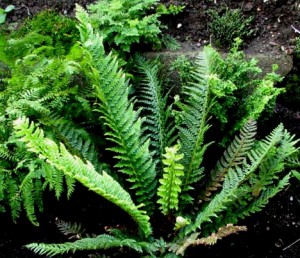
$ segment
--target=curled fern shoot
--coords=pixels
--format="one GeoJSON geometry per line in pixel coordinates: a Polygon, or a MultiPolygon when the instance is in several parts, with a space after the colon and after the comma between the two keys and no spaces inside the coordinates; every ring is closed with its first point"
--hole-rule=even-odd
{"type": "Polygon", "coordinates": [[[125,174],[126,174],[131,185],[131,189],[135,189],[135,193],[138,203],[143,204],[148,211],[153,210],[153,199],[157,183],[155,165],[150,153],[149,148],[150,140],[144,140],[141,129],[142,119],[138,118],[139,112],[135,111],[133,105],[129,100],[129,88],[125,78],[125,75],[119,68],[117,60],[111,54],[105,55],[101,37],[92,30],[91,26],[88,22],[88,17],[86,13],[82,8],[77,8],[77,17],[80,22],[79,27],[83,46],[85,53],[85,61],[88,68],[86,72],[94,86],[95,93],[100,102],[98,106],[98,110],[101,114],[100,118],[105,124],[109,130],[106,133],[106,138],[114,144],[109,150],[115,153],[115,157],[118,161],[115,167],[125,174]]]}
{"type": "Polygon", "coordinates": [[[35,129],[35,125],[25,118],[19,118],[14,123],[14,127],[16,134],[22,141],[26,143],[28,150],[39,155],[40,158],[45,160],[50,164],[61,171],[68,176],[78,181],[91,190],[115,204],[125,211],[135,220],[143,234],[147,237],[151,232],[151,227],[149,222],[149,218],[144,211],[140,210],[140,206],[136,206],[133,202],[129,194],[123,189],[119,183],[106,173],[104,171],[100,174],[96,171],[90,162],[85,163],[79,158],[69,153],[63,144],[58,145],[49,138],[45,138],[42,130],[38,128],[35,129]]]}
{"type": "Polygon", "coordinates": [[[182,182],[181,179],[184,174],[184,167],[179,163],[182,159],[184,155],[182,154],[178,154],[179,149],[180,149],[179,145],[174,145],[176,146],[170,148],[166,147],[166,153],[162,155],[164,156],[163,163],[165,167],[164,168],[163,178],[159,180],[160,184],[159,188],[157,193],[160,198],[157,202],[161,205],[160,208],[162,211],[162,213],[166,215],[170,213],[170,211],[174,209],[177,210],[178,208],[179,193],[181,192],[181,186],[182,182]]]}

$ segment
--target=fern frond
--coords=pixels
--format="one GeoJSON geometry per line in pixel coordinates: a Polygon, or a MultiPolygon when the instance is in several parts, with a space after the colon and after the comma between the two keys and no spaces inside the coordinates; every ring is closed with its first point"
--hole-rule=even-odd
{"type": "MultiPolygon", "coordinates": [[[[147,135],[151,140],[150,147],[153,149],[155,158],[159,163],[162,159],[162,154],[164,153],[165,147],[170,146],[170,139],[175,129],[175,124],[170,119],[171,115],[170,108],[167,108],[167,101],[168,95],[163,96],[162,81],[159,77],[159,66],[157,61],[148,61],[141,56],[137,55],[135,59],[137,63],[138,72],[142,75],[142,80],[138,86],[138,104],[146,111],[145,114],[146,119],[143,125],[145,128],[147,135]]],[[[163,164],[159,164],[160,169],[163,164]]]]}
{"type": "Polygon", "coordinates": [[[260,211],[269,203],[269,200],[282,190],[289,184],[289,179],[290,181],[291,174],[289,173],[284,177],[280,180],[276,186],[270,186],[259,194],[261,195],[258,198],[251,202],[251,204],[243,208],[237,212],[238,217],[242,218],[243,219],[244,218],[260,211]]]}
{"type": "Polygon", "coordinates": [[[165,164],[163,178],[158,181],[162,184],[158,187],[157,195],[161,198],[158,199],[157,203],[161,204],[160,208],[163,214],[167,215],[173,209],[178,210],[179,194],[181,191],[181,185],[182,183],[181,178],[184,174],[184,167],[179,163],[182,159],[184,155],[182,154],[178,154],[180,147],[179,145],[174,145],[176,146],[170,148],[166,147],[166,153],[162,155],[164,156],[163,162],[164,166],[165,164]]]}
{"type": "Polygon", "coordinates": [[[20,190],[23,201],[24,208],[26,212],[27,216],[29,220],[33,225],[37,226],[40,224],[37,222],[37,218],[35,214],[35,209],[34,190],[34,181],[35,175],[34,171],[30,171],[25,177],[22,182],[20,186],[20,190]]]}
{"type": "Polygon", "coordinates": [[[42,164],[43,177],[45,178],[44,188],[45,187],[48,185],[49,185],[49,189],[54,191],[55,193],[56,198],[59,199],[64,189],[63,185],[64,177],[64,173],[58,169],[55,168],[46,162],[42,164]]]}
{"type": "Polygon", "coordinates": [[[50,139],[44,137],[43,131],[38,128],[36,130],[33,123],[30,124],[29,120],[25,118],[20,118],[14,122],[14,128],[18,137],[25,143],[29,151],[33,152],[39,155],[40,158],[45,160],[57,169],[62,171],[66,175],[75,179],[91,190],[112,202],[128,213],[137,223],[143,233],[147,236],[151,233],[151,227],[149,222],[149,218],[144,211],[140,210],[140,206],[136,206],[131,199],[130,195],[110,176],[104,172],[100,174],[96,171],[90,162],[85,163],[79,158],[70,154],[63,144],[58,145],[50,139]]]}
{"type": "Polygon", "coordinates": [[[183,103],[179,101],[176,103],[180,109],[178,113],[179,119],[178,118],[179,139],[184,157],[181,163],[184,165],[185,171],[182,188],[183,191],[181,196],[183,201],[189,203],[192,201],[192,197],[187,193],[192,189],[191,184],[198,181],[202,176],[203,170],[199,168],[202,162],[204,153],[209,144],[204,144],[204,134],[210,127],[207,123],[209,110],[211,105],[209,85],[210,63],[210,52],[207,50],[199,54],[196,63],[196,71],[192,74],[195,81],[196,82],[183,86],[182,93],[186,102],[183,103]]]}
{"type": "Polygon", "coordinates": [[[242,165],[246,160],[248,151],[252,148],[255,142],[256,126],[256,121],[250,121],[244,125],[240,132],[239,136],[236,136],[232,143],[228,147],[221,158],[217,163],[215,167],[210,174],[211,176],[209,181],[205,184],[205,188],[200,195],[200,201],[210,201],[212,193],[216,191],[221,187],[225,177],[229,170],[231,168],[242,165]]]}
{"type": "Polygon", "coordinates": [[[211,217],[217,217],[219,213],[223,211],[227,208],[227,204],[231,202],[236,198],[236,192],[240,185],[246,181],[250,175],[254,173],[258,168],[261,163],[268,154],[272,149],[281,139],[283,135],[283,127],[281,123],[280,125],[271,132],[265,139],[261,141],[258,148],[248,151],[248,157],[250,161],[250,164],[245,164],[241,167],[237,166],[234,168],[230,168],[225,178],[221,192],[214,196],[208,204],[204,206],[202,210],[198,214],[194,222],[185,227],[181,233],[181,235],[186,235],[193,232],[198,228],[205,222],[211,222],[211,217]]]}
{"type": "Polygon", "coordinates": [[[84,230],[82,228],[81,224],[66,222],[61,220],[57,220],[56,223],[57,226],[60,232],[69,237],[69,239],[74,238],[81,238],[81,236],[84,232],[84,230]]]}
{"type": "Polygon", "coordinates": [[[13,153],[9,150],[5,144],[1,144],[0,142],[0,158],[10,161],[15,161],[16,159],[13,153]]]}
{"type": "Polygon", "coordinates": [[[244,226],[235,226],[231,224],[227,224],[226,226],[219,228],[217,232],[210,235],[210,236],[203,238],[197,238],[199,234],[198,233],[194,233],[192,234],[188,237],[184,239],[179,243],[171,244],[170,251],[172,251],[178,255],[180,255],[184,256],[185,251],[189,246],[206,245],[212,245],[216,244],[217,241],[220,240],[225,237],[230,235],[235,234],[241,231],[245,231],[248,229],[244,226]]]}
{"type": "Polygon", "coordinates": [[[7,187],[9,204],[11,211],[11,216],[13,221],[16,222],[17,218],[19,218],[21,210],[21,204],[22,206],[21,199],[19,192],[18,182],[13,178],[9,178],[7,181],[7,187]]]}
{"type": "Polygon", "coordinates": [[[73,253],[77,251],[84,250],[90,250],[107,249],[119,247],[128,247],[138,252],[142,252],[142,248],[136,240],[132,239],[119,239],[113,236],[105,234],[103,234],[93,238],[85,238],[77,240],[73,242],[69,242],[58,244],[54,244],[34,243],[26,245],[26,249],[27,248],[40,255],[46,255],[50,257],[60,254],[65,254],[71,252],[73,253]]]}
{"type": "Polygon", "coordinates": [[[67,148],[71,153],[77,156],[86,160],[90,161],[97,170],[102,168],[98,158],[99,154],[93,142],[91,136],[87,132],[87,131],[77,125],[73,122],[62,117],[52,117],[52,115],[50,120],[44,122],[48,127],[49,125],[56,135],[56,136],[67,148]]]}
{"type": "Polygon", "coordinates": [[[109,149],[116,153],[115,158],[120,161],[115,166],[128,176],[128,180],[131,184],[131,189],[135,189],[135,192],[138,202],[145,204],[145,208],[149,211],[153,209],[153,199],[157,182],[156,177],[155,164],[152,159],[149,149],[149,140],[145,142],[143,140],[141,128],[142,119],[137,119],[139,113],[133,110],[133,106],[129,101],[129,89],[123,72],[119,69],[117,61],[111,54],[105,56],[102,41],[99,35],[94,33],[91,26],[88,22],[88,17],[84,10],[78,7],[77,13],[77,17],[80,22],[79,28],[81,35],[82,42],[85,52],[85,58],[86,66],[90,68],[86,72],[94,86],[96,96],[100,99],[99,110],[102,119],[109,130],[106,134],[107,139],[117,145],[109,149]]]}
{"type": "Polygon", "coordinates": [[[300,166],[300,151],[298,151],[297,155],[292,155],[288,157],[287,156],[286,162],[288,167],[293,168],[299,168],[300,166]]]}

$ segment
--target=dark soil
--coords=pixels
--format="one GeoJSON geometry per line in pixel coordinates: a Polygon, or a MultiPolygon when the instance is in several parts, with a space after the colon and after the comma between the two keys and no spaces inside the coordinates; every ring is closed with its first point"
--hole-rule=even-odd
{"type": "MultiPolygon", "coordinates": [[[[210,20],[207,10],[212,8],[216,9],[223,5],[233,8],[241,8],[245,17],[253,16],[252,28],[256,29],[256,33],[249,38],[245,39],[245,48],[250,48],[256,51],[283,51],[292,54],[297,34],[291,25],[300,30],[300,1],[290,0],[248,0],[242,1],[222,0],[192,0],[180,1],[164,0],[160,2],[168,4],[178,4],[186,6],[182,13],[167,20],[162,20],[168,27],[167,32],[181,42],[188,41],[195,47],[200,47],[209,43],[210,35],[207,24],[210,20]]],[[[230,236],[211,247],[196,247],[188,251],[186,257],[200,257],[213,258],[220,257],[243,258],[293,258],[300,257],[300,220],[299,216],[300,202],[299,183],[294,177],[289,187],[272,199],[264,210],[240,223],[248,227],[249,231],[230,236]]],[[[9,217],[0,214],[0,258],[15,258],[38,257],[21,247],[25,244],[38,241],[43,242],[56,242],[68,240],[56,231],[55,222],[56,218],[86,223],[85,226],[93,232],[103,231],[105,226],[114,226],[119,222],[120,218],[127,219],[126,215],[120,213],[117,209],[98,197],[82,189],[69,201],[63,200],[58,202],[52,198],[52,194],[47,195],[46,210],[40,218],[41,225],[37,229],[30,225],[25,219],[16,225],[11,222],[9,217]]],[[[10,4],[15,4],[16,10],[8,14],[8,22],[16,22],[31,16],[44,9],[54,9],[64,14],[72,15],[74,10],[74,4],[77,3],[83,6],[94,1],[90,0],[54,0],[50,1],[42,0],[1,0],[0,7],[4,7],[10,4]]],[[[273,118],[264,124],[266,130],[280,122],[284,123],[290,131],[300,137],[300,105],[287,108],[283,99],[277,103],[273,118]]],[[[90,257],[86,254],[82,253],[71,257],[90,257]]]]}

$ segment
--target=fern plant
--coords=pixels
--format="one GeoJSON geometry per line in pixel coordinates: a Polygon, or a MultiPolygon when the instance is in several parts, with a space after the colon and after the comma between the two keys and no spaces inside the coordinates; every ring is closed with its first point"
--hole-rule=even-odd
{"type": "Polygon", "coordinates": [[[43,211],[43,193],[47,188],[54,192],[56,197],[60,198],[65,191],[69,198],[75,189],[75,180],[36,157],[26,151],[26,147],[16,139],[12,125],[14,120],[18,117],[24,115],[33,120],[43,128],[47,136],[57,142],[63,142],[69,151],[83,159],[91,161],[97,170],[104,165],[99,163],[99,153],[97,148],[101,145],[101,125],[97,126],[93,122],[97,117],[93,110],[92,102],[95,98],[91,94],[91,87],[84,83],[80,70],[75,50],[67,56],[57,56],[57,51],[52,51],[52,47],[45,46],[45,39],[52,43],[52,38],[32,32],[23,38],[8,40],[5,49],[14,48],[23,49],[14,55],[19,58],[17,62],[7,62],[4,67],[9,71],[4,73],[1,81],[0,100],[0,157],[1,179],[1,211],[11,211],[12,220],[16,222],[24,210],[28,218],[34,225],[38,225],[37,213],[43,211]],[[95,139],[100,143],[96,148],[95,139]]]}
{"type": "Polygon", "coordinates": [[[101,168],[97,169],[91,162],[76,154],[62,142],[52,138],[41,124],[21,113],[13,123],[13,133],[20,140],[16,143],[25,146],[30,155],[36,155],[40,161],[63,174],[72,180],[76,180],[92,191],[113,203],[125,211],[136,222],[136,227],[125,229],[112,229],[97,236],[87,237],[79,236],[75,241],[58,244],[32,243],[26,246],[36,253],[50,256],[83,250],[105,249],[119,247],[126,247],[150,257],[176,257],[182,255],[189,246],[193,245],[213,244],[224,237],[242,231],[246,231],[245,227],[236,225],[241,219],[261,210],[274,195],[287,186],[290,176],[289,167],[293,159],[299,155],[298,143],[281,124],[263,139],[258,141],[254,138],[256,131],[256,124],[252,119],[245,123],[240,132],[214,167],[204,163],[206,151],[211,144],[211,139],[207,139],[207,132],[210,128],[209,119],[214,101],[212,91],[214,77],[211,73],[213,53],[211,48],[207,48],[199,56],[192,83],[185,85],[170,105],[165,102],[161,105],[165,95],[157,83],[155,67],[146,65],[143,69],[145,78],[140,93],[145,94],[144,85],[148,85],[153,95],[138,96],[134,99],[130,98],[129,85],[114,56],[105,53],[101,37],[91,27],[87,13],[77,5],[77,16],[81,38],[81,44],[76,46],[76,51],[82,54],[79,66],[83,74],[92,86],[96,102],[95,109],[100,113],[99,122],[104,124],[104,134],[107,140],[106,150],[113,154],[114,160],[109,174],[101,168]],[[161,132],[166,132],[166,123],[158,124],[160,115],[166,115],[174,126],[172,141],[166,141],[163,145],[165,150],[161,153],[161,144],[157,144],[161,132]],[[162,223],[167,225],[168,231],[160,235],[153,233],[157,222],[151,220],[155,216],[162,216],[162,223]],[[143,107],[137,109],[133,108],[136,103],[143,107]],[[116,178],[125,178],[126,182],[120,181],[116,178]],[[211,174],[207,171],[209,167],[213,168],[211,174]],[[159,148],[158,152],[151,152],[151,148],[155,150],[159,148]],[[154,144],[149,144],[154,139],[154,144]]]}
{"type": "Polygon", "coordinates": [[[87,6],[90,13],[90,19],[91,23],[95,29],[99,30],[104,42],[112,48],[117,49],[119,54],[129,53],[138,43],[142,43],[156,49],[166,46],[178,48],[178,42],[176,45],[176,40],[170,36],[166,37],[161,37],[161,33],[164,28],[167,28],[161,22],[159,18],[164,15],[174,14],[174,15],[182,11],[184,7],[172,5],[167,7],[163,4],[159,4],[159,0],[100,0],[87,6]]]}

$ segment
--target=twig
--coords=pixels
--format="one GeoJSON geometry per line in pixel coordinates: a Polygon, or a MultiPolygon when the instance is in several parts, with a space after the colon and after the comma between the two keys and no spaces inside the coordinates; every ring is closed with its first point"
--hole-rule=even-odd
{"type": "Polygon", "coordinates": [[[284,251],[289,248],[295,244],[300,241],[300,239],[298,239],[291,244],[283,249],[283,251],[284,251]]]}
{"type": "Polygon", "coordinates": [[[292,24],[291,26],[294,30],[296,33],[300,34],[300,30],[296,29],[292,24]]]}

